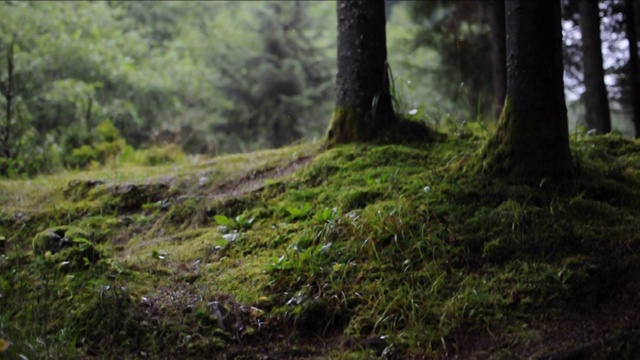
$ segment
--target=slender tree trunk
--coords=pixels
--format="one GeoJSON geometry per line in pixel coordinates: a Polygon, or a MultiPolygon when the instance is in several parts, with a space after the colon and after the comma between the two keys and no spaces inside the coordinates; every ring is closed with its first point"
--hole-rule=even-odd
{"type": "Polygon", "coordinates": [[[569,147],[567,117],[564,95],[562,51],[562,41],[560,1],[553,1],[508,0],[506,4],[507,94],[503,111],[496,131],[483,150],[481,169],[488,178],[497,178],[512,183],[529,183],[536,184],[545,179],[562,180],[570,177],[572,166],[569,147]]]}
{"type": "Polygon", "coordinates": [[[633,5],[632,4],[634,15],[634,19],[636,30],[636,37],[638,34],[638,24],[640,24],[640,1],[631,1],[633,5]]]}
{"type": "Polygon", "coordinates": [[[629,60],[627,65],[630,87],[632,110],[632,119],[635,129],[635,137],[640,138],[640,66],[638,58],[638,48],[634,9],[634,5],[632,0],[625,0],[625,21],[627,37],[629,42],[629,60]]]}
{"type": "Polygon", "coordinates": [[[12,139],[11,129],[14,92],[15,85],[14,82],[14,43],[12,42],[9,47],[6,57],[7,63],[7,80],[2,83],[2,87],[0,90],[5,99],[5,120],[2,143],[2,156],[6,158],[7,160],[12,159],[12,153],[10,143],[12,139]]]}
{"type": "Polygon", "coordinates": [[[602,134],[607,133],[611,131],[611,122],[607,91],[604,81],[603,59],[601,47],[600,26],[600,19],[598,1],[590,0],[580,0],[579,4],[580,24],[582,39],[583,60],[584,74],[584,84],[586,89],[584,97],[586,112],[586,124],[589,130],[594,129],[597,133],[602,134]]]}
{"type": "Polygon", "coordinates": [[[503,107],[506,94],[506,88],[507,84],[506,75],[506,40],[505,17],[505,4],[504,0],[492,0],[490,4],[491,8],[490,16],[490,20],[492,35],[492,52],[493,74],[493,83],[494,111],[497,119],[499,117],[503,107]]]}
{"type": "Polygon", "coordinates": [[[389,89],[389,81],[387,67],[385,4],[385,0],[339,0],[337,4],[338,28],[338,71],[336,79],[336,94],[334,114],[328,131],[327,142],[329,146],[340,143],[372,140],[383,128],[396,121],[395,120],[389,89]]]}

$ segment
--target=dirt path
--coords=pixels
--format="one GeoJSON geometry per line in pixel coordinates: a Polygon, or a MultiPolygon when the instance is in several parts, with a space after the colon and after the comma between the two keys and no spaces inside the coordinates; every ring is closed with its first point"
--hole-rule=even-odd
{"type": "Polygon", "coordinates": [[[241,196],[258,190],[262,188],[266,180],[273,180],[283,178],[294,173],[298,169],[311,161],[315,157],[311,156],[306,156],[297,159],[284,166],[279,166],[270,168],[247,174],[238,179],[233,180],[216,186],[210,194],[208,194],[207,199],[216,200],[224,200],[241,196]]]}

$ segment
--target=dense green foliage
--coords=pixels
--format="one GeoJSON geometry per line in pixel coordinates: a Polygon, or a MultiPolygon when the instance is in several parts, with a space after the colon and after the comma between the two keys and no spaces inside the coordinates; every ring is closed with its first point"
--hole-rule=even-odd
{"type": "Polygon", "coordinates": [[[100,137],[98,125],[107,120],[116,127],[125,142],[136,149],[153,145],[175,144],[190,153],[219,153],[245,151],[288,144],[305,137],[320,137],[328,120],[333,78],[335,29],[332,3],[320,2],[255,3],[213,2],[7,2],[0,4],[4,19],[0,23],[0,77],[3,87],[13,92],[2,91],[0,121],[0,175],[33,174],[83,166],[86,162],[88,147],[95,147],[100,137]]]}
{"type": "Polygon", "coordinates": [[[490,29],[488,21],[488,2],[476,1],[460,1],[456,2],[436,1],[418,1],[397,4],[394,8],[393,16],[409,17],[401,22],[412,29],[403,39],[412,51],[404,55],[405,59],[401,67],[411,69],[417,74],[426,73],[434,84],[425,83],[423,76],[415,76],[413,88],[436,89],[441,98],[433,101],[441,111],[460,117],[482,117],[491,115],[492,87],[490,29]],[[410,58],[414,56],[424,56],[428,54],[429,60],[410,58]]]}

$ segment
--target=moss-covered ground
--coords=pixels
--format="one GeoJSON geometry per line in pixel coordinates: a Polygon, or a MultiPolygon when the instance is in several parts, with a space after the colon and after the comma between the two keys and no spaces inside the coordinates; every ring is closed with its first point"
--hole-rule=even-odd
{"type": "Polygon", "coordinates": [[[571,140],[576,177],[566,183],[543,181],[534,185],[508,185],[471,175],[465,169],[487,139],[483,131],[461,130],[410,144],[345,145],[326,150],[310,144],[250,154],[196,159],[155,167],[115,167],[24,180],[0,181],[0,300],[0,338],[11,342],[0,358],[143,358],[246,359],[493,358],[634,358],[640,350],[638,327],[640,314],[640,143],[614,135],[590,137],[578,135],[571,140]]]}

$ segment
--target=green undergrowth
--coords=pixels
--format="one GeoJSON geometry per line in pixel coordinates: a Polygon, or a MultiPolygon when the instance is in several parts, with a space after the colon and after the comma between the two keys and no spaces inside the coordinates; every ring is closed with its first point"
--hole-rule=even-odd
{"type": "MultiPolygon", "coordinates": [[[[55,200],[35,202],[26,191],[21,196],[5,195],[6,205],[0,213],[0,234],[6,254],[0,258],[0,337],[11,340],[10,352],[31,358],[67,354],[94,356],[170,356],[175,353],[200,359],[223,353],[230,358],[249,358],[257,353],[279,358],[318,355],[334,358],[432,358],[462,350],[469,339],[490,335],[506,344],[494,350],[506,355],[541,340],[547,322],[587,313],[621,295],[638,271],[640,200],[640,144],[618,136],[576,137],[571,141],[576,175],[570,182],[560,184],[543,181],[534,186],[508,185],[468,176],[464,169],[480,148],[486,135],[476,131],[436,137],[433,143],[339,146],[322,152],[305,145],[283,150],[201,161],[175,170],[173,176],[137,176],[141,181],[118,181],[81,176],[54,180],[55,200]],[[34,238],[50,240],[53,232],[73,245],[34,248],[34,238]]],[[[0,188],[18,189],[18,183],[0,183],[0,188]]]]}
{"type": "Polygon", "coordinates": [[[336,329],[351,337],[369,339],[373,334],[386,340],[376,351],[406,354],[429,358],[461,346],[460,341],[470,334],[491,332],[518,341],[529,323],[575,311],[589,311],[619,293],[637,267],[639,198],[637,170],[639,144],[615,136],[575,139],[573,143],[577,174],[573,182],[562,184],[541,183],[536,186],[512,186],[459,175],[464,163],[473,156],[476,144],[455,139],[419,148],[396,146],[347,146],[320,155],[270,206],[277,218],[287,219],[288,209],[308,204],[305,219],[294,219],[298,229],[290,234],[284,252],[268,266],[273,279],[270,289],[279,303],[288,304],[278,309],[298,327],[320,333],[336,329]]]}

